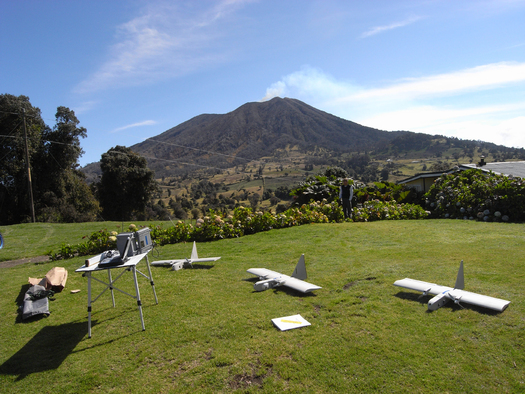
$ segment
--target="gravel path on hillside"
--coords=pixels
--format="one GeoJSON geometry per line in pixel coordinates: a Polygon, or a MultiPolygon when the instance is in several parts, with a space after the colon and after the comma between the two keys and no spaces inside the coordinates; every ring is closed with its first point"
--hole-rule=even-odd
{"type": "Polygon", "coordinates": [[[49,256],[45,255],[46,256],[39,256],[14,260],[0,262],[0,268],[7,268],[16,266],[21,264],[30,263],[38,263],[45,262],[49,261],[49,256]]]}

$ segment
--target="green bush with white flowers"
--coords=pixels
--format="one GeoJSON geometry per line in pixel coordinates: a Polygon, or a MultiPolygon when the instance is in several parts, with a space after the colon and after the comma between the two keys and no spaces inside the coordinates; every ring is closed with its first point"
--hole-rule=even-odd
{"type": "Polygon", "coordinates": [[[502,222],[525,222],[525,182],[520,178],[516,178],[484,172],[478,169],[473,169],[446,175],[445,174],[438,178],[425,195],[425,205],[430,214],[430,218],[446,218],[502,222]]]}

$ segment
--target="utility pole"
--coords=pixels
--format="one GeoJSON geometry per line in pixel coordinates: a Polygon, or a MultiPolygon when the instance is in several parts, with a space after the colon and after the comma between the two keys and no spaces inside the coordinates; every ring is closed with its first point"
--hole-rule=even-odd
{"type": "Polygon", "coordinates": [[[25,115],[25,109],[22,109],[23,117],[23,124],[24,134],[25,148],[26,164],[28,179],[29,194],[30,202],[30,208],[32,220],[33,224],[36,222],[35,217],[34,206],[32,186],[31,173],[31,169],[29,159],[29,153],[27,135],[25,115]]]}

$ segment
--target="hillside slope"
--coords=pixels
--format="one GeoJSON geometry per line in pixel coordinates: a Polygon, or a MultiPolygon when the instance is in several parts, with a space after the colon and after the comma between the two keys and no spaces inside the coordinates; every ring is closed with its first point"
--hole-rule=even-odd
{"type": "MultiPolygon", "coordinates": [[[[295,99],[287,98],[275,98],[269,101],[247,103],[226,114],[201,114],[162,133],[130,148],[147,159],[149,167],[156,172],[157,177],[171,177],[185,174],[189,175],[200,169],[211,169],[213,173],[220,169],[239,167],[237,171],[244,168],[249,163],[256,169],[261,165],[260,161],[273,162],[273,169],[277,165],[283,168],[283,157],[288,157],[288,170],[306,166],[341,166],[359,176],[365,169],[357,170],[350,156],[360,153],[367,155],[356,155],[358,161],[367,161],[362,165],[367,166],[370,160],[384,161],[395,158],[424,160],[445,157],[447,162],[451,158],[457,161],[462,156],[471,162],[480,155],[492,155],[492,161],[525,160],[525,150],[501,146],[481,141],[460,140],[456,138],[403,131],[384,131],[365,126],[334,116],[295,99]]],[[[93,182],[100,174],[99,163],[91,163],[83,169],[89,182],[93,182]]],[[[377,165],[372,172],[378,172],[377,165]]]]}
{"type": "Polygon", "coordinates": [[[153,138],[130,147],[135,151],[149,158],[186,161],[198,158],[201,164],[226,165],[236,164],[235,158],[243,158],[257,160],[265,156],[272,156],[277,151],[292,147],[312,151],[317,148],[339,153],[371,149],[378,144],[387,143],[393,139],[396,134],[363,126],[316,109],[298,100],[286,98],[275,98],[269,101],[248,103],[227,114],[221,115],[206,114],[195,117],[153,138]]]}

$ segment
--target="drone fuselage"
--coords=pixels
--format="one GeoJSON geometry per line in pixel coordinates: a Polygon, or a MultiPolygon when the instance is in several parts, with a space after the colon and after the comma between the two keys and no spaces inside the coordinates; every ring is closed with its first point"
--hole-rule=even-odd
{"type": "Polygon", "coordinates": [[[273,278],[271,279],[267,279],[259,281],[254,284],[254,290],[257,291],[262,291],[279,286],[284,282],[282,281],[281,281],[277,278],[273,278]]]}
{"type": "Polygon", "coordinates": [[[441,286],[436,284],[407,278],[395,281],[393,285],[423,292],[423,296],[430,294],[435,295],[428,303],[428,309],[432,311],[436,310],[451,300],[462,308],[464,303],[470,304],[475,306],[487,308],[502,312],[506,309],[510,301],[474,293],[463,290],[464,284],[463,261],[461,261],[456,282],[454,288],[445,286],[441,286]]]}
{"type": "Polygon", "coordinates": [[[447,294],[449,290],[446,290],[446,291],[437,295],[428,301],[428,309],[432,311],[436,310],[446,304],[450,299],[447,295],[447,294]]]}
{"type": "Polygon", "coordinates": [[[280,286],[285,286],[304,293],[310,292],[314,290],[321,289],[321,287],[312,284],[304,281],[307,277],[305,263],[303,254],[299,259],[292,276],[285,275],[278,272],[262,268],[251,268],[247,271],[260,279],[254,285],[254,290],[260,292],[272,288],[280,286]]]}

